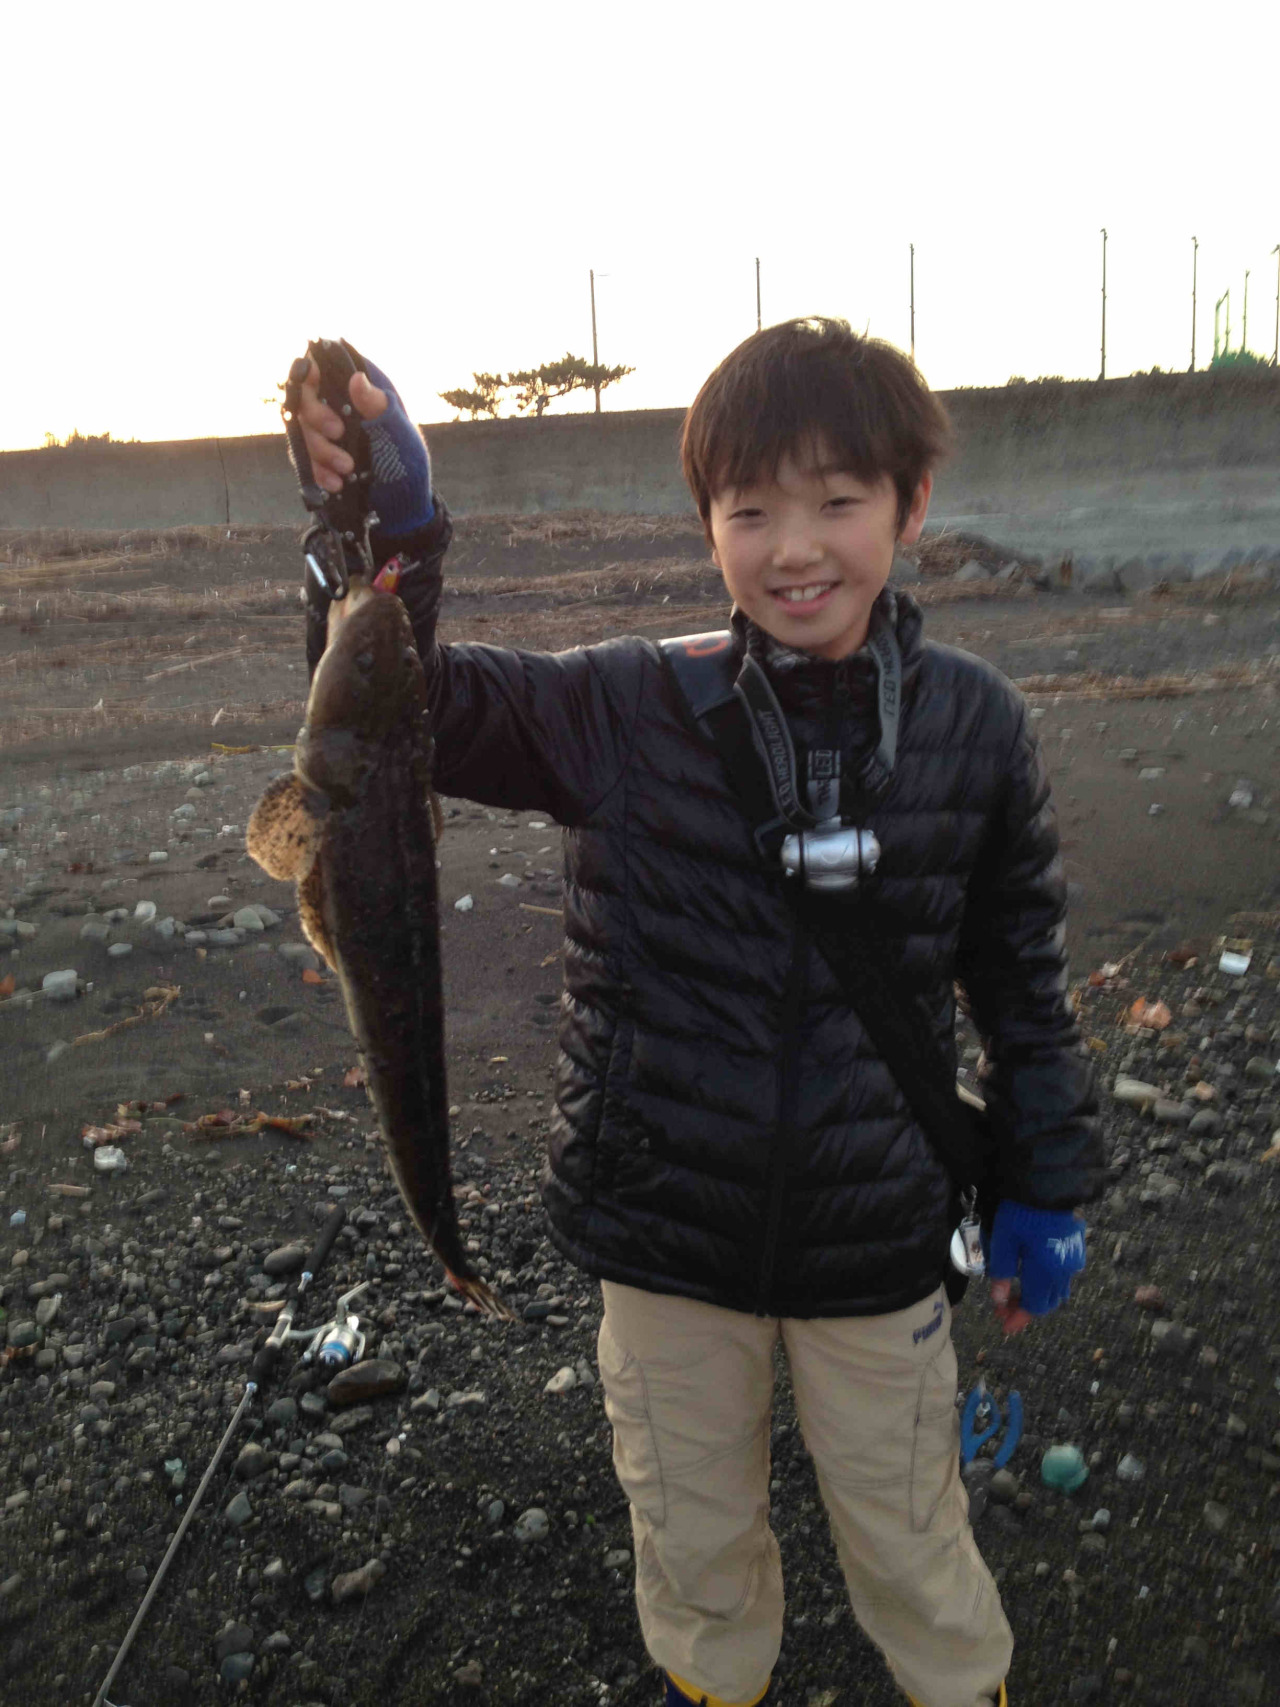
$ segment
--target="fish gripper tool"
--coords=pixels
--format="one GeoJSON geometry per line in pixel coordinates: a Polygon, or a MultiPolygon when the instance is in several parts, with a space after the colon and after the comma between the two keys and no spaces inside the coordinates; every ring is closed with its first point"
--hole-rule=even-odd
{"type": "Polygon", "coordinates": [[[366,361],[347,340],[318,339],[309,342],[306,354],[294,360],[282,388],[284,395],[281,410],[290,454],[298,476],[304,505],[315,519],[302,540],[306,572],[315,579],[315,591],[328,600],[345,599],[354,575],[372,583],[376,572],[368,533],[379,520],[368,504],[373,474],[369,445],[349,393],[349,381],[357,371],[366,372],[366,361]],[[320,396],[344,423],[344,434],[337,442],[351,457],[355,466],[339,492],[329,493],[318,483],[298,418],[301,389],[313,361],[317,364],[320,396]]]}

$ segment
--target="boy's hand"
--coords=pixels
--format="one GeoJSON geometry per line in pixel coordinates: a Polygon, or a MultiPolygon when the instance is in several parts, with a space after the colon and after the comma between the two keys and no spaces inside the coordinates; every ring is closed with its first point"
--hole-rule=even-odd
{"type": "MultiPolygon", "coordinates": [[[[376,365],[362,357],[357,357],[368,371],[352,374],[347,389],[369,443],[373,475],[369,491],[369,507],[378,516],[377,536],[388,543],[406,539],[430,523],[434,514],[429,456],[421,433],[409,418],[394,385],[376,365]]],[[[355,466],[351,455],[338,444],[344,433],[343,421],[319,394],[320,374],[315,360],[310,358],[296,413],[316,481],[326,492],[337,493],[355,466]]]]}
{"type": "Polygon", "coordinates": [[[1043,1210],[1006,1200],[999,1204],[994,1217],[987,1256],[992,1302],[1006,1336],[1022,1331],[1035,1316],[1047,1313],[1069,1298],[1071,1277],[1084,1269],[1086,1260],[1084,1225],[1072,1212],[1043,1210]],[[1020,1297],[1015,1301],[1011,1291],[1015,1278],[1020,1284],[1020,1297]]]}
{"type": "MultiPolygon", "coordinates": [[[[328,492],[340,491],[345,477],[354,470],[353,459],[335,442],[343,438],[344,426],[342,420],[320,397],[319,388],[320,375],[316,362],[311,358],[307,377],[303,382],[297,416],[317,482],[328,492]]],[[[356,372],[349,382],[349,398],[363,420],[374,420],[384,413],[388,405],[388,393],[372,383],[367,375],[356,372]]]]}

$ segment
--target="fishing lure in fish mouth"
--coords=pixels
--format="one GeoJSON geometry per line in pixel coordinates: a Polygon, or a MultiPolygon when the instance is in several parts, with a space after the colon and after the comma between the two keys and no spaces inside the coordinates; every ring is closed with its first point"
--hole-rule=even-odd
{"type": "Polygon", "coordinates": [[[371,586],[377,576],[369,534],[380,520],[368,503],[374,475],[371,448],[349,396],[349,382],[354,373],[368,371],[366,361],[346,340],[316,339],[308,343],[307,354],[294,360],[283,387],[284,397],[281,408],[289,451],[297,473],[304,505],[316,519],[303,538],[304,563],[318,590],[327,599],[339,601],[346,597],[354,575],[371,586]],[[351,457],[355,467],[338,493],[328,493],[317,482],[298,416],[302,386],[314,361],[318,369],[321,399],[343,420],[344,432],[338,443],[351,457]]]}

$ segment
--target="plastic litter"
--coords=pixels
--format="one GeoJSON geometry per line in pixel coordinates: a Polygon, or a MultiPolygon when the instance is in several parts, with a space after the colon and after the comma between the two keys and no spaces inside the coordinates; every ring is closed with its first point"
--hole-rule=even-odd
{"type": "Polygon", "coordinates": [[[999,1442],[991,1460],[993,1469],[1003,1468],[1012,1456],[1021,1438],[1023,1416],[1020,1392],[1014,1391],[1008,1395],[1004,1414],[995,1398],[987,1389],[983,1380],[966,1397],[961,1420],[961,1460],[963,1466],[975,1459],[981,1447],[990,1440],[999,1442]],[[1003,1440],[998,1439],[1003,1431],[1003,1440]]]}
{"type": "Polygon", "coordinates": [[[112,1173],[127,1170],[128,1164],[124,1151],[116,1146],[105,1145],[97,1147],[94,1151],[94,1170],[104,1173],[112,1173]]]}
{"type": "Polygon", "coordinates": [[[1083,1455],[1073,1444],[1049,1447],[1045,1452],[1041,1465],[1041,1478],[1045,1485],[1068,1494],[1072,1493],[1082,1486],[1089,1474],[1083,1455]]]}

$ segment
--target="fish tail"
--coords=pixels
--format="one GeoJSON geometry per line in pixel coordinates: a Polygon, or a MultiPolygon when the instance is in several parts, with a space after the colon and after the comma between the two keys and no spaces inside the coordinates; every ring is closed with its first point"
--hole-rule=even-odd
{"type": "Polygon", "coordinates": [[[462,1277],[446,1267],[446,1276],[449,1282],[465,1300],[474,1304],[485,1315],[506,1320],[514,1320],[512,1313],[483,1279],[476,1276],[462,1277]]]}

